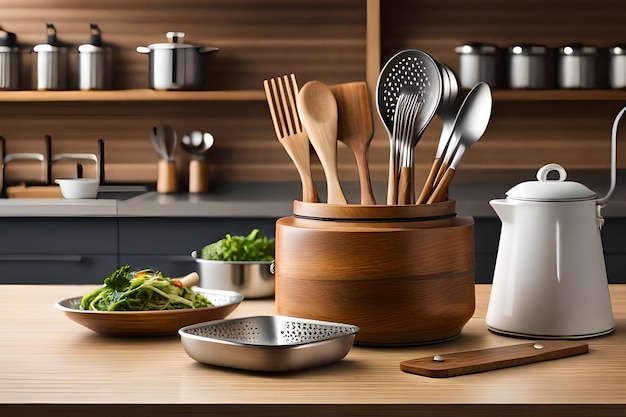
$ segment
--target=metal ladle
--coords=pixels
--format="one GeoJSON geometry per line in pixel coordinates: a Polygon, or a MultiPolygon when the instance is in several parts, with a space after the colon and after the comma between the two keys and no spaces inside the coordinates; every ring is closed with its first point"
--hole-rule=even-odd
{"type": "Polygon", "coordinates": [[[205,153],[212,147],[214,143],[214,139],[213,135],[207,132],[193,131],[188,134],[183,136],[181,144],[184,150],[193,155],[200,156],[205,156],[205,153]]]}

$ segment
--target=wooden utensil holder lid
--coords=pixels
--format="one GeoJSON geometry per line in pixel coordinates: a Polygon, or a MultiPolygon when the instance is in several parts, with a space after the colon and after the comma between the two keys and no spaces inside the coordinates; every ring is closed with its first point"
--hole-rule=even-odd
{"type": "Polygon", "coordinates": [[[333,205],[295,201],[293,216],[278,219],[276,226],[276,255],[275,259],[276,301],[278,314],[321,320],[333,321],[357,325],[361,329],[354,340],[358,344],[385,345],[409,345],[438,342],[457,337],[474,312],[474,225],[472,217],[460,217],[455,214],[455,201],[450,201],[429,205],[383,206],[333,205]]]}

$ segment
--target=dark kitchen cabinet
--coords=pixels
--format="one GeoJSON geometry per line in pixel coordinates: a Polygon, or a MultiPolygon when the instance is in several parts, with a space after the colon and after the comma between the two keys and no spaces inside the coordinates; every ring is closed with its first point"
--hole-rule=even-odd
{"type": "Polygon", "coordinates": [[[30,218],[0,218],[0,283],[27,284],[69,283],[74,284],[101,283],[103,278],[118,267],[118,245],[117,218],[30,218]]]}
{"type": "Polygon", "coordinates": [[[93,217],[73,218],[30,218],[0,218],[0,284],[100,284],[104,278],[120,266],[129,263],[133,269],[149,267],[159,270],[169,276],[184,275],[197,269],[190,252],[222,238],[228,233],[246,235],[254,228],[258,228],[273,238],[276,219],[266,218],[156,218],[97,218],[93,217]]]}

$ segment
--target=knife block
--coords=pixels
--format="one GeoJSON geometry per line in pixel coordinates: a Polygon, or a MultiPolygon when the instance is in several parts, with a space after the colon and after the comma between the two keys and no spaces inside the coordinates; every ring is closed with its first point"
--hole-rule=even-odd
{"type": "Polygon", "coordinates": [[[382,206],[334,205],[294,201],[293,216],[278,219],[276,226],[275,276],[276,286],[275,300],[278,314],[289,316],[351,324],[360,327],[354,342],[361,345],[417,345],[447,341],[456,337],[473,314],[475,306],[474,253],[474,218],[455,216],[455,201],[424,205],[382,206]]]}

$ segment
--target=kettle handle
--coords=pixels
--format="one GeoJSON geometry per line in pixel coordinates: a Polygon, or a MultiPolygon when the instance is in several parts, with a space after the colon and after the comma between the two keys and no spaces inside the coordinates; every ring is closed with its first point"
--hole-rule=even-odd
{"type": "Polygon", "coordinates": [[[616,165],[617,131],[621,119],[626,110],[626,106],[618,113],[613,123],[612,130],[611,158],[611,180],[609,189],[606,195],[598,199],[597,203],[600,207],[604,207],[606,205],[616,186],[616,165]]]}

